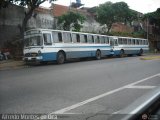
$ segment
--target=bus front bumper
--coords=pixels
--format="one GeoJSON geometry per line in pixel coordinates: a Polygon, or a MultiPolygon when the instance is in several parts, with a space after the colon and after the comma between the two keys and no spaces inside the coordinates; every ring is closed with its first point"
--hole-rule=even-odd
{"type": "Polygon", "coordinates": [[[43,60],[43,57],[41,56],[37,56],[35,57],[25,57],[24,56],[23,61],[28,62],[39,62],[43,60]]]}

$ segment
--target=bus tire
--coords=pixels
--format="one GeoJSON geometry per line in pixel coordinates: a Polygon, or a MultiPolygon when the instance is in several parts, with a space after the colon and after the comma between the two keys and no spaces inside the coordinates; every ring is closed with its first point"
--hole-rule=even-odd
{"type": "Polygon", "coordinates": [[[142,50],[141,48],[138,54],[138,56],[142,56],[143,52],[143,48],[142,50]]]}
{"type": "Polygon", "coordinates": [[[123,58],[121,57],[124,57],[125,53],[124,54],[124,50],[121,50],[119,56],[119,57],[123,58]]]}
{"type": "Polygon", "coordinates": [[[98,50],[96,52],[96,59],[99,60],[101,59],[101,52],[102,51],[98,50]]]}
{"type": "Polygon", "coordinates": [[[57,53],[57,63],[59,64],[63,64],[65,61],[65,56],[64,52],[60,51],[57,53]]]}

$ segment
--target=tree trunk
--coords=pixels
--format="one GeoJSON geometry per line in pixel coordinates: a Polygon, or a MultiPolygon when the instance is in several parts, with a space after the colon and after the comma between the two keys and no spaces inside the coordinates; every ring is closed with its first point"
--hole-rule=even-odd
{"type": "Polygon", "coordinates": [[[108,28],[107,33],[109,33],[112,26],[112,24],[110,25],[108,25],[107,28],[107,30],[108,28]]]}
{"type": "Polygon", "coordinates": [[[30,9],[29,11],[25,13],[25,16],[22,22],[22,24],[23,25],[19,26],[20,30],[20,33],[23,40],[24,38],[24,33],[26,30],[27,23],[28,21],[31,17],[34,9],[30,9]]]}

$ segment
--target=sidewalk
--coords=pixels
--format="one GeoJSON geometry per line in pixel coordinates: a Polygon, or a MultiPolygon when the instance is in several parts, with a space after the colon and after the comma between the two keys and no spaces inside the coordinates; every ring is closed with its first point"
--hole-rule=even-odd
{"type": "Polygon", "coordinates": [[[141,56],[140,59],[141,60],[160,60],[160,54],[158,53],[156,54],[149,54],[145,56],[141,56]]]}
{"type": "Polygon", "coordinates": [[[8,60],[2,60],[4,61],[0,61],[0,71],[3,70],[7,70],[20,68],[24,68],[26,66],[24,62],[22,61],[8,60]]]}

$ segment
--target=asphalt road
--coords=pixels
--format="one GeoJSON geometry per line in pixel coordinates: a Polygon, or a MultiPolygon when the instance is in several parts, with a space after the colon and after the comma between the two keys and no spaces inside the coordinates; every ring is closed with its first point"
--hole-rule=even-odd
{"type": "Polygon", "coordinates": [[[78,114],[101,113],[108,114],[115,113],[120,110],[124,108],[141,96],[157,87],[160,87],[160,60],[140,60],[139,57],[128,57],[124,58],[118,58],[86,61],[78,62],[71,62],[60,65],[55,64],[34,66],[33,67],[13,70],[0,71],[0,113],[39,113],[46,114],[50,113],[71,114],[78,114]]]}

